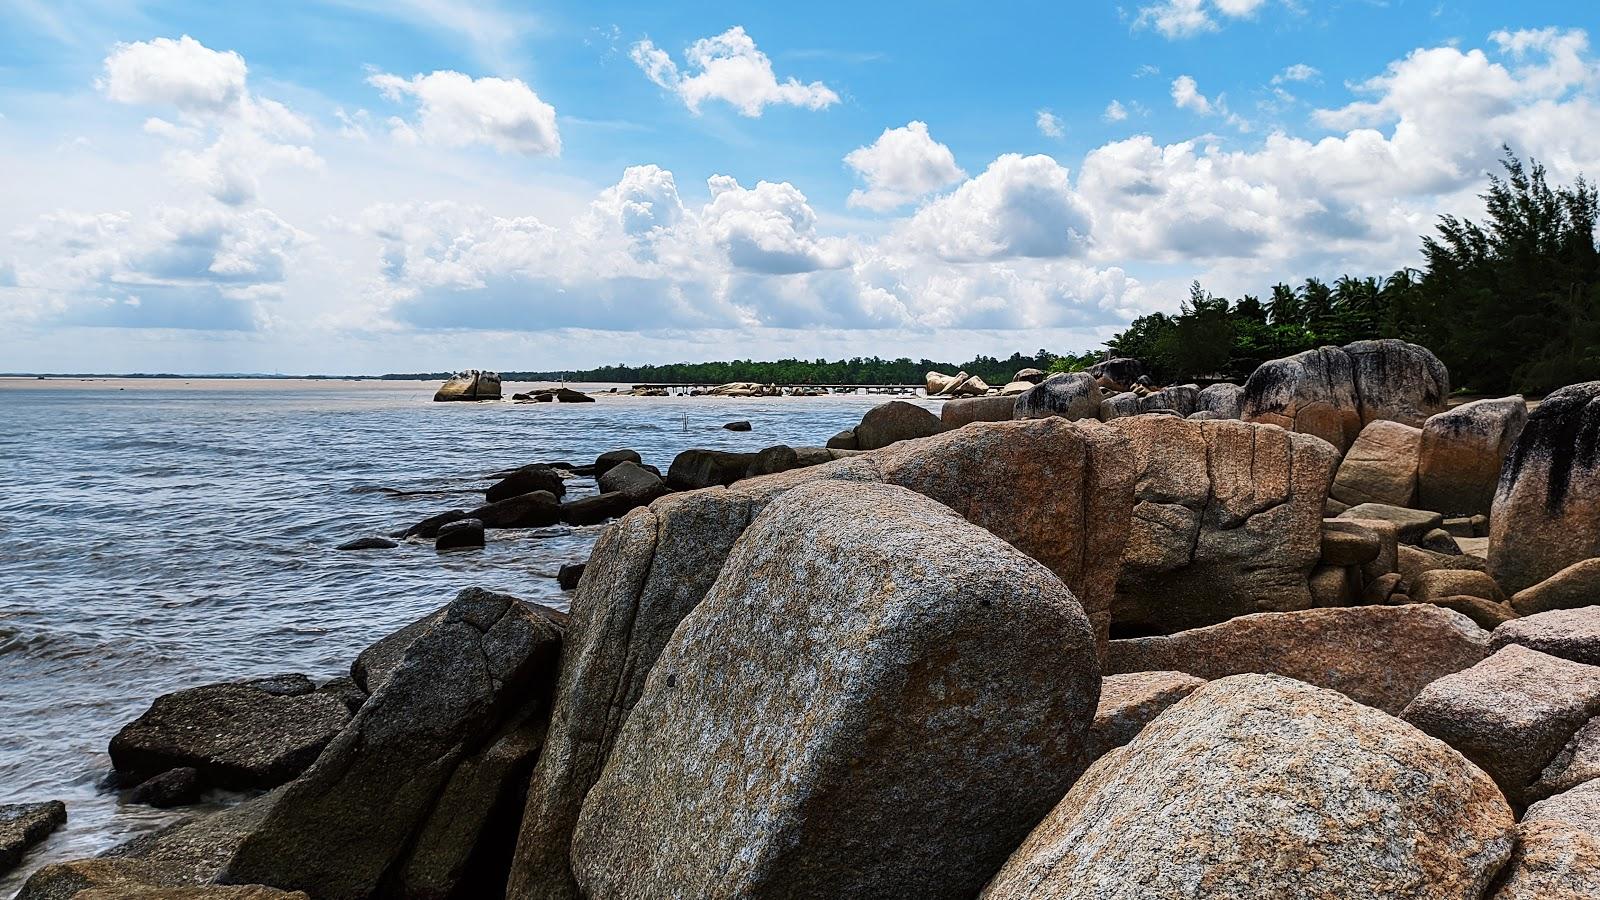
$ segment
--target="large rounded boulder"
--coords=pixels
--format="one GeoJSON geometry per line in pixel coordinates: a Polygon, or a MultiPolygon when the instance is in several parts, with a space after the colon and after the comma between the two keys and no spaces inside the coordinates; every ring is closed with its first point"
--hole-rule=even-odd
{"type": "Polygon", "coordinates": [[[1418,470],[1418,504],[1423,508],[1450,514],[1469,515],[1489,512],[1505,458],[1517,441],[1528,419],[1527,404],[1521,395],[1473,401],[1430,417],[1423,425],[1418,470]]]}
{"type": "Polygon", "coordinates": [[[1020,395],[1016,400],[1014,416],[1018,419],[1032,419],[1058,416],[1072,420],[1097,418],[1103,394],[1094,378],[1085,372],[1054,375],[1020,395]]]}
{"type": "Polygon", "coordinates": [[[858,450],[875,450],[903,440],[911,440],[930,436],[939,432],[942,427],[939,416],[916,404],[897,400],[875,407],[867,412],[854,430],[858,450]]]}
{"type": "Polygon", "coordinates": [[[1489,560],[1490,572],[1508,593],[1517,593],[1584,559],[1600,557],[1600,380],[1565,387],[1548,395],[1530,415],[1505,464],[1492,505],[1489,560]]]}
{"type": "Polygon", "coordinates": [[[793,489],[769,504],[739,539],[706,599],[683,620],[653,668],[598,781],[585,802],[571,845],[573,871],[582,897],[972,897],[1082,769],[1100,686],[1093,632],[1072,593],[1050,571],[933,500],[895,486],[817,482],[793,489]]]}
{"type": "Polygon", "coordinates": [[[1450,391],[1448,370],[1432,352],[1421,346],[1396,339],[1362,340],[1345,345],[1343,350],[1351,359],[1355,391],[1363,424],[1386,419],[1420,427],[1428,417],[1445,410],[1450,391]]]}
{"type": "Polygon", "coordinates": [[[1337,347],[1325,347],[1262,363],[1247,379],[1241,400],[1241,419],[1278,425],[1289,430],[1316,436],[1326,441],[1342,452],[1355,440],[1363,424],[1349,355],[1337,347]]]}
{"type": "Polygon", "coordinates": [[[1205,684],[1161,714],[1127,745],[1109,752],[1087,772],[1014,854],[982,894],[985,900],[1128,900],[1147,898],[1437,898],[1480,898],[1512,851],[1515,818],[1492,780],[1453,749],[1394,718],[1337,694],[1276,676],[1240,675],[1205,684]]]}

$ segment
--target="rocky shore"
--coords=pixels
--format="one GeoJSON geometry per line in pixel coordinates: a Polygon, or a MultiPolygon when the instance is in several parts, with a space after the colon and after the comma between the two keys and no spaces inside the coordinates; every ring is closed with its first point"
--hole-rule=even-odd
{"type": "MultiPolygon", "coordinates": [[[[370,542],[433,541],[441,552],[469,552],[496,529],[610,521],[586,562],[563,573],[571,615],[475,587],[361,652],[344,675],[320,683],[300,674],[191,688],[161,697],[110,741],[115,782],[131,802],[184,807],[213,787],[250,792],[242,804],[136,840],[99,857],[44,866],[29,877],[20,898],[624,898],[677,897],[1086,898],[1592,898],[1600,885],[1600,381],[1569,386],[1531,406],[1518,396],[1450,406],[1449,373],[1427,349],[1397,341],[1365,341],[1267,362],[1242,385],[1152,385],[1137,360],[1112,360],[1072,375],[1022,371],[1003,389],[930,372],[928,394],[948,397],[939,413],[895,400],[819,446],[680,453],[663,474],[626,449],[576,463],[536,463],[497,473],[480,506],[445,511],[370,542]],[[572,479],[594,479],[598,495],[569,499],[572,479]]],[[[0,809],[0,864],[15,861],[65,818],[58,804],[0,809]]],[[[486,391],[485,372],[459,393],[486,391]]]]}

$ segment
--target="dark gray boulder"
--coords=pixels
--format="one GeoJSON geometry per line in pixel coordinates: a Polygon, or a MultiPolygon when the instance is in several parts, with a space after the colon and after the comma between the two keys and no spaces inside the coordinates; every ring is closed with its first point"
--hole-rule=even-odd
{"type": "Polygon", "coordinates": [[[1223,419],[1239,419],[1241,415],[1242,402],[1244,390],[1242,386],[1224,382],[1211,385],[1199,391],[1196,398],[1196,412],[1208,411],[1223,419]]]}
{"type": "Polygon", "coordinates": [[[1323,347],[1264,363],[1257,368],[1246,381],[1241,398],[1240,417],[1246,421],[1278,425],[1292,431],[1314,435],[1330,443],[1341,453],[1348,448],[1360,432],[1364,424],[1350,356],[1338,347],[1323,347]]]}
{"type": "Polygon", "coordinates": [[[1145,375],[1144,364],[1139,359],[1119,357],[1102,361],[1091,365],[1086,369],[1086,373],[1097,382],[1104,391],[1121,392],[1131,390],[1145,375]]]}
{"type": "Polygon", "coordinates": [[[123,781],[134,784],[177,767],[196,768],[205,784],[230,789],[270,788],[294,778],[309,765],[350,719],[350,710],[336,698],[315,692],[309,678],[293,676],[246,682],[216,684],[182,690],[158,697],[148,710],[117,733],[108,746],[113,765],[123,781]]]}
{"type": "Polygon", "coordinates": [[[1199,387],[1191,384],[1171,386],[1149,393],[1140,399],[1139,409],[1141,413],[1171,410],[1181,417],[1187,417],[1197,410],[1199,387]]]}
{"type": "Polygon", "coordinates": [[[1489,571],[1511,593],[1520,592],[1581,561],[1600,556],[1600,380],[1561,388],[1547,396],[1531,414],[1504,465],[1490,515],[1489,571]]]}
{"type": "Polygon", "coordinates": [[[586,563],[577,563],[573,564],[564,564],[559,568],[557,576],[558,586],[565,591],[572,591],[577,589],[581,581],[583,574],[586,569],[586,563]]]}
{"type": "Polygon", "coordinates": [[[649,500],[648,495],[614,491],[567,502],[561,505],[561,519],[567,524],[577,526],[592,525],[622,516],[632,509],[647,504],[649,500]]]}
{"type": "Polygon", "coordinates": [[[726,486],[745,477],[749,466],[757,455],[753,453],[742,453],[696,448],[683,451],[675,457],[668,471],[666,482],[674,490],[692,490],[719,485],[726,486]]]}
{"type": "MultiPolygon", "coordinates": [[[[287,787],[263,821],[244,839],[217,880],[226,884],[265,884],[304,891],[320,900],[390,896],[451,897],[471,878],[495,882],[493,871],[469,871],[474,850],[514,830],[515,824],[495,821],[494,811],[516,801],[512,772],[524,769],[539,738],[520,731],[529,720],[546,714],[562,631],[521,600],[472,587],[461,592],[406,649],[402,661],[342,733],[303,776],[287,787]]],[[[479,896],[500,895],[492,888],[479,896]]]]}
{"type": "Polygon", "coordinates": [[[511,497],[484,505],[468,513],[468,518],[479,520],[485,528],[496,529],[541,527],[554,524],[560,520],[560,503],[557,496],[547,491],[540,490],[511,497]]]}
{"type": "Polygon", "coordinates": [[[924,407],[903,401],[893,401],[873,408],[866,413],[854,430],[858,450],[875,450],[901,441],[923,438],[938,433],[942,428],[939,417],[924,407]]]}
{"type": "Polygon", "coordinates": [[[1072,420],[1098,418],[1103,394],[1095,379],[1086,372],[1055,374],[1017,397],[1015,404],[1014,419],[1033,419],[1057,416],[1072,420]]]}
{"type": "Polygon", "coordinates": [[[473,549],[485,546],[485,527],[481,520],[474,518],[468,518],[447,524],[440,529],[435,539],[435,548],[438,553],[462,549],[473,549]]]}
{"type": "Polygon", "coordinates": [[[516,470],[488,489],[485,498],[489,504],[538,491],[545,491],[558,498],[564,496],[566,490],[563,478],[556,470],[546,465],[534,464],[516,470]]]}
{"type": "Polygon", "coordinates": [[[641,466],[643,462],[641,455],[631,449],[618,449],[602,453],[597,457],[593,466],[593,473],[597,478],[603,475],[611,468],[623,462],[631,462],[641,466]]]}
{"type": "Polygon", "coordinates": [[[726,430],[737,432],[748,432],[752,430],[752,424],[747,420],[738,420],[725,423],[722,427],[726,430]]]}
{"type": "Polygon", "coordinates": [[[53,832],[67,821],[66,807],[59,801],[0,805],[0,875],[5,873],[16,866],[26,851],[45,840],[53,832]]]}
{"type": "Polygon", "coordinates": [[[408,538],[413,537],[432,539],[436,537],[440,529],[446,525],[469,517],[467,510],[455,509],[426,518],[407,529],[403,536],[408,538]]]}
{"type": "Polygon", "coordinates": [[[1138,394],[1131,392],[1123,392],[1111,396],[1105,397],[1101,402],[1097,415],[1101,421],[1110,421],[1117,418],[1139,414],[1140,398],[1138,394]]]}
{"type": "Polygon", "coordinates": [[[147,780],[135,787],[128,795],[128,802],[160,808],[188,805],[198,802],[202,791],[202,783],[199,771],[190,767],[181,767],[166,771],[147,780]]]}
{"type": "Polygon", "coordinates": [[[655,472],[631,461],[626,461],[610,467],[596,479],[602,494],[613,493],[620,493],[628,495],[646,503],[669,490],[661,477],[655,472]]]}
{"type": "Polygon", "coordinates": [[[352,540],[337,546],[336,549],[342,551],[357,551],[381,549],[392,549],[398,547],[398,543],[393,540],[386,538],[369,536],[352,540]]]}
{"type": "Polygon", "coordinates": [[[1432,352],[1421,346],[1396,339],[1355,341],[1342,348],[1351,360],[1354,386],[1363,425],[1379,420],[1390,420],[1420,428],[1430,416],[1444,411],[1450,390],[1448,369],[1432,352]]]}
{"type": "Polygon", "coordinates": [[[846,429],[837,433],[826,442],[825,446],[829,449],[851,450],[852,451],[860,449],[854,429],[846,429]]]}

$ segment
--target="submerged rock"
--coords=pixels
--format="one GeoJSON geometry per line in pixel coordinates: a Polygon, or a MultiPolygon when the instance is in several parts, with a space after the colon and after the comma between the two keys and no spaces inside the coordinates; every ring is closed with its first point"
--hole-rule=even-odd
{"type": "Polygon", "coordinates": [[[667,485],[674,490],[685,491],[715,486],[726,486],[744,478],[749,467],[756,457],[755,453],[742,453],[696,448],[680,452],[670,465],[666,479],[667,485]]]}
{"type": "Polygon", "coordinates": [[[463,521],[477,520],[483,528],[500,529],[544,527],[560,521],[560,503],[556,495],[544,490],[537,490],[531,492],[513,496],[481,506],[469,512],[463,521]]]}
{"type": "Polygon", "coordinates": [[[484,548],[486,542],[484,522],[476,518],[468,518],[452,522],[441,527],[435,539],[435,552],[444,552],[462,549],[484,548]]]}
{"type": "Polygon", "coordinates": [[[349,541],[336,547],[339,551],[357,551],[381,549],[392,549],[400,546],[393,540],[380,537],[364,537],[349,541]]]}
{"type": "Polygon", "coordinates": [[[932,500],[893,486],[817,483],[798,487],[770,503],[738,540],[707,598],[680,625],[657,662],[582,813],[572,843],[573,872],[585,896],[860,896],[971,897],[1080,769],[1099,685],[1093,634],[1079,604],[1051,572],[932,500]],[[943,554],[952,539],[969,554],[943,554]]]}
{"type": "Polygon", "coordinates": [[[1007,862],[983,893],[985,900],[1137,900],[1145,898],[1374,897],[1477,898],[1512,852],[1514,817],[1492,781],[1450,748],[1389,716],[1335,693],[1274,676],[1240,675],[1205,684],[1159,716],[1126,746],[1109,752],[1085,774],[1007,862]]]}
{"type": "Polygon", "coordinates": [[[167,771],[146,780],[133,789],[128,796],[128,802],[162,808],[194,804],[200,799],[202,784],[200,773],[192,767],[179,767],[167,771]]]}
{"type": "Polygon", "coordinates": [[[59,800],[37,803],[0,804],[0,874],[4,874],[16,866],[29,849],[44,841],[48,836],[67,821],[66,807],[59,800]]]}
{"type": "Polygon", "coordinates": [[[305,769],[351,718],[347,706],[332,696],[316,693],[311,682],[303,676],[200,686],[159,696],[147,711],[123,728],[111,740],[109,750],[113,766],[125,782],[136,783],[175,768],[196,768],[206,784],[231,789],[270,788],[288,781],[305,769]]]}

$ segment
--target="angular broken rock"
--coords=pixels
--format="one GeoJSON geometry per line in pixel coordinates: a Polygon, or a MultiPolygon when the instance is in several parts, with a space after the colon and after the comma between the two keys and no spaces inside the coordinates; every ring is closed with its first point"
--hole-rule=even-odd
{"type": "Polygon", "coordinates": [[[1528,418],[1527,404],[1520,394],[1511,397],[1473,401],[1432,416],[1423,424],[1417,478],[1419,507],[1449,514],[1470,515],[1489,512],[1505,457],[1515,444],[1528,418]]]}
{"type": "Polygon", "coordinates": [[[1422,433],[1420,429],[1393,421],[1379,420],[1366,425],[1352,444],[1340,463],[1329,496],[1353,507],[1365,503],[1378,503],[1401,507],[1410,507],[1416,494],[1417,465],[1422,433]]]}
{"type": "Polygon", "coordinates": [[[1401,710],[1432,681],[1480,663],[1488,654],[1489,634],[1458,613],[1426,605],[1414,604],[1402,606],[1370,606],[1247,615],[1219,624],[1170,635],[1111,641],[1106,670],[1107,674],[1170,669],[1210,680],[1246,673],[1281,675],[1339,692],[1358,701],[1393,714],[1401,710]]]}
{"type": "MultiPolygon", "coordinates": [[[[507,721],[524,715],[547,699],[561,642],[560,630],[514,597],[471,588],[461,592],[405,651],[403,660],[305,774],[286,788],[264,820],[242,841],[218,881],[233,884],[259,883],[305,891],[319,900],[371,897],[385,883],[407,895],[403,875],[416,852],[432,851],[416,841],[437,814],[463,759],[476,753],[507,721]]],[[[494,798],[479,796],[471,804],[456,803],[456,826],[480,841],[494,798]]]]}
{"type": "Polygon", "coordinates": [[[66,808],[59,800],[38,803],[0,804],[0,876],[15,867],[27,850],[43,841],[67,820],[66,808]]]}
{"type": "Polygon", "coordinates": [[[314,684],[302,675],[243,682],[216,684],[182,690],[158,697],[147,711],[116,733],[108,747],[113,766],[124,781],[135,783],[174,768],[189,767],[197,770],[206,784],[231,789],[271,788],[299,775],[346,724],[352,715],[344,703],[331,695],[314,692],[314,684]]]}
{"type": "Polygon", "coordinates": [[[1504,466],[1490,518],[1489,570],[1508,592],[1517,593],[1584,559],[1600,557],[1600,380],[1562,388],[1548,395],[1531,414],[1504,466]]]}
{"type": "Polygon", "coordinates": [[[1600,558],[1592,558],[1573,563],[1540,582],[1517,591],[1511,599],[1512,606],[1523,616],[1554,610],[1580,608],[1600,604],[1600,558]]]}
{"type": "Polygon", "coordinates": [[[1198,421],[1162,416],[1138,416],[1113,420],[1107,426],[1128,436],[1132,448],[1124,464],[1135,474],[1133,517],[1112,613],[1113,625],[1129,630],[1167,632],[1216,623],[1245,613],[1310,608],[1312,601],[1307,579],[1322,554],[1323,499],[1337,460],[1330,447],[1310,437],[1262,425],[1224,420],[1198,421]]]}
{"type": "Polygon", "coordinates": [[[1516,851],[1502,875],[1500,887],[1491,896],[1491,900],[1590,900],[1600,896],[1600,781],[1592,781],[1532,805],[1519,825],[1516,851]]]}
{"type": "Polygon", "coordinates": [[[1375,519],[1393,522],[1399,530],[1397,539],[1404,544],[1419,544],[1424,535],[1442,525],[1442,516],[1438,513],[1379,503],[1368,502],[1352,506],[1338,517],[1346,519],[1375,519]]]}
{"type": "Polygon", "coordinates": [[[1554,656],[1589,665],[1600,666],[1600,606],[1590,606],[1584,608],[1555,610],[1522,617],[1496,628],[1491,636],[1491,646],[1496,650],[1508,645],[1516,644],[1554,656]]]}
{"type": "Polygon", "coordinates": [[[1109,752],[1088,771],[1011,857],[981,895],[987,900],[1142,900],[1146,898],[1477,898],[1512,852],[1514,818],[1492,780],[1452,749],[1389,716],[1337,694],[1274,676],[1241,675],[1205,684],[1155,719],[1127,746],[1109,752]]]}
{"type": "Polygon", "coordinates": [[[1410,596],[1418,602],[1436,602],[1436,598],[1462,595],[1482,598],[1498,603],[1504,603],[1508,599],[1496,581],[1486,573],[1470,570],[1437,569],[1424,572],[1408,583],[1410,596]]]}
{"type": "Polygon", "coordinates": [[[1128,442],[1117,430],[1058,418],[975,424],[920,441],[837,460],[832,463],[739,482],[729,489],[666,496],[618,521],[601,535],[573,603],[574,615],[563,652],[561,680],[549,733],[531,782],[508,894],[516,898],[576,898],[568,864],[574,822],[656,660],[681,621],[705,596],[737,538],[769,501],[798,486],[824,480],[844,495],[863,483],[890,482],[933,498],[1045,565],[1065,582],[1086,609],[1099,641],[1104,642],[1128,528],[1133,473],[1127,468],[1128,442]]]}
{"type": "Polygon", "coordinates": [[[1081,770],[1100,684],[1093,631],[1071,592],[1044,567],[927,497],[893,486],[857,485],[846,491],[818,481],[774,499],[740,537],[707,597],[681,623],[655,665],[581,814],[572,843],[572,868],[584,896],[862,896],[971,897],[1081,770]],[[966,552],[945,553],[952,541],[966,552]]]}
{"type": "Polygon", "coordinates": [[[1102,680],[1101,693],[1089,737],[1089,761],[1097,760],[1108,751],[1128,743],[1154,718],[1204,683],[1203,679],[1177,671],[1143,671],[1108,675],[1102,680]]]}
{"type": "Polygon", "coordinates": [[[1473,667],[1445,677],[1428,686],[1403,710],[1402,717],[1426,732],[1450,744],[1490,774],[1513,803],[1521,805],[1532,799],[1530,788],[1573,735],[1600,710],[1600,668],[1576,663],[1512,644],[1473,667]]]}

